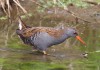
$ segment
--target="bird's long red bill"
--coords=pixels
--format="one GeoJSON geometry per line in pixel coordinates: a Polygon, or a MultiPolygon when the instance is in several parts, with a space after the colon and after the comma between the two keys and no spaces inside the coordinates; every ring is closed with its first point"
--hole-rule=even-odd
{"type": "Polygon", "coordinates": [[[87,44],[82,40],[80,36],[76,36],[76,37],[79,41],[85,45],[87,44]]]}

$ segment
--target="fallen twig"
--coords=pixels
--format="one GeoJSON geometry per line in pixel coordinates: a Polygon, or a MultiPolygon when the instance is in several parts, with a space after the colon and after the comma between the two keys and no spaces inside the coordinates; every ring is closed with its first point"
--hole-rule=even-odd
{"type": "Polygon", "coordinates": [[[89,1],[82,1],[88,3],[88,4],[97,5],[99,4],[97,2],[89,1]]]}

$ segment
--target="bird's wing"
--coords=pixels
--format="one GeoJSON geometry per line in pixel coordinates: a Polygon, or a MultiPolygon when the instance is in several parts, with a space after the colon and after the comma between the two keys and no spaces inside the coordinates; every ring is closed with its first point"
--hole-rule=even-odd
{"type": "Polygon", "coordinates": [[[31,28],[27,28],[22,30],[22,33],[23,37],[29,37],[35,34],[36,34],[37,30],[37,28],[33,27],[31,28]]]}
{"type": "Polygon", "coordinates": [[[63,33],[65,31],[61,30],[55,29],[54,28],[44,27],[32,27],[34,28],[30,28],[24,29],[22,35],[25,37],[29,37],[36,34],[36,33],[41,32],[45,32],[49,34],[51,36],[56,37],[60,37],[63,33]]]}

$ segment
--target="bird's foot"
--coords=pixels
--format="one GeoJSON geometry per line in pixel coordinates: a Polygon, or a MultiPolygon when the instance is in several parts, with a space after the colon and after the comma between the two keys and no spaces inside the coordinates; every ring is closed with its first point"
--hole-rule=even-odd
{"type": "Polygon", "coordinates": [[[44,51],[43,51],[43,54],[46,55],[51,55],[46,53],[48,52],[44,51]]]}
{"type": "Polygon", "coordinates": [[[47,55],[46,51],[43,51],[43,54],[46,55],[47,55]]]}

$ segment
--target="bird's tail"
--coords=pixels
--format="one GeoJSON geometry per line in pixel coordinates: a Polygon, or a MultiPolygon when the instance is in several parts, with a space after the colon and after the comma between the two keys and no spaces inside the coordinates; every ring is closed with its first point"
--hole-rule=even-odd
{"type": "Polygon", "coordinates": [[[18,22],[18,27],[20,30],[24,29],[28,27],[22,20],[20,16],[19,15],[18,22]]]}

